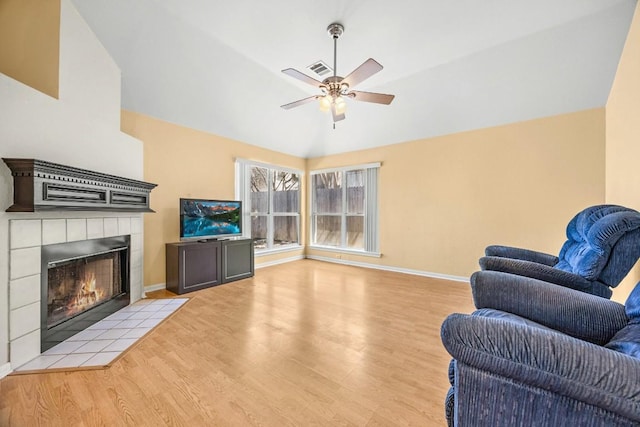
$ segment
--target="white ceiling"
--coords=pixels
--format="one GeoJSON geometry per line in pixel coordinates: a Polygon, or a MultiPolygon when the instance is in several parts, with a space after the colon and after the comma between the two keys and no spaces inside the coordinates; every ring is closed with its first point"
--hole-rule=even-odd
{"type": "Polygon", "coordinates": [[[607,99],[637,0],[347,0],[71,0],[122,70],[122,107],[170,122],[301,157],[316,157],[604,106],[607,99]],[[325,30],[332,21],[344,24],[345,32],[338,42],[338,75],[344,76],[371,56],[383,65],[384,69],[355,88],[397,95],[391,106],[348,101],[347,118],[332,128],[330,113],[322,113],[314,102],[286,111],[279,106],[318,93],[316,89],[281,73],[282,69],[292,67],[309,74],[305,67],[318,60],[333,64],[333,43],[325,30]]]}

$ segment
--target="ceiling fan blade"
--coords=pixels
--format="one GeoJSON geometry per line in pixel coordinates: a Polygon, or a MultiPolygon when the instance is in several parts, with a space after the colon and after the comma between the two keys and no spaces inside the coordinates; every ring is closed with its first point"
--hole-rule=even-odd
{"type": "Polygon", "coordinates": [[[340,114],[337,114],[337,108],[334,104],[331,109],[333,120],[334,123],[345,119],[345,115],[344,113],[340,114]]]}
{"type": "Polygon", "coordinates": [[[383,66],[373,59],[371,57],[367,60],[342,80],[343,83],[347,83],[349,87],[353,87],[383,69],[383,66]]]}
{"type": "Polygon", "coordinates": [[[351,91],[346,95],[357,101],[370,102],[372,103],[385,104],[387,105],[391,103],[395,96],[395,95],[384,94],[359,91],[351,91]]]}
{"type": "Polygon", "coordinates": [[[303,73],[299,71],[292,68],[283,69],[282,72],[292,77],[311,85],[315,87],[319,87],[323,86],[323,83],[310,77],[303,73]]]}
{"type": "Polygon", "coordinates": [[[287,110],[316,100],[319,96],[320,95],[316,95],[302,99],[286,104],[285,104],[280,107],[287,110]]]}

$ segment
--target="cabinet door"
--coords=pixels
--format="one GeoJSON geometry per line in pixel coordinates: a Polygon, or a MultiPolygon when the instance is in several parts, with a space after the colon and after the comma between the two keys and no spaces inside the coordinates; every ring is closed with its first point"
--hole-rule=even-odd
{"type": "Polygon", "coordinates": [[[222,247],[222,283],[254,276],[254,260],[253,241],[250,239],[242,239],[240,240],[232,240],[224,241],[222,247]]]}
{"type": "Polygon", "coordinates": [[[181,277],[180,279],[182,291],[187,292],[220,284],[220,244],[216,242],[214,243],[199,243],[183,246],[180,252],[181,277]]]}

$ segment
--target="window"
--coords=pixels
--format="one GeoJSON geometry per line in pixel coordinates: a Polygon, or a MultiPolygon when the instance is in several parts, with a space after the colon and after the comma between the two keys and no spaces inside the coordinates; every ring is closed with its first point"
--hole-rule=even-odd
{"type": "Polygon", "coordinates": [[[236,189],[237,197],[243,200],[243,206],[247,206],[244,219],[245,233],[253,239],[255,249],[261,250],[277,249],[292,245],[299,245],[300,223],[300,182],[301,172],[280,167],[242,160],[237,160],[236,165],[236,189]]]}
{"type": "Polygon", "coordinates": [[[380,164],[372,164],[352,167],[311,172],[311,245],[346,250],[360,251],[375,254],[379,252],[378,236],[377,199],[377,181],[378,171],[380,164]]]}

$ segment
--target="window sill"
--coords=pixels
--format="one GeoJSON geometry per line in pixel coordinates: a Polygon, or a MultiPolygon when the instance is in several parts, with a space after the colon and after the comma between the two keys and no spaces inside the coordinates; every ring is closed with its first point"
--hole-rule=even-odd
{"type": "Polygon", "coordinates": [[[380,258],[382,255],[378,252],[368,252],[363,250],[359,250],[340,248],[329,246],[310,245],[308,248],[310,249],[347,254],[372,257],[380,258]]]}
{"type": "Polygon", "coordinates": [[[297,244],[291,244],[293,245],[288,245],[270,249],[255,249],[254,256],[257,257],[275,254],[295,251],[302,250],[304,246],[297,244]]]}

